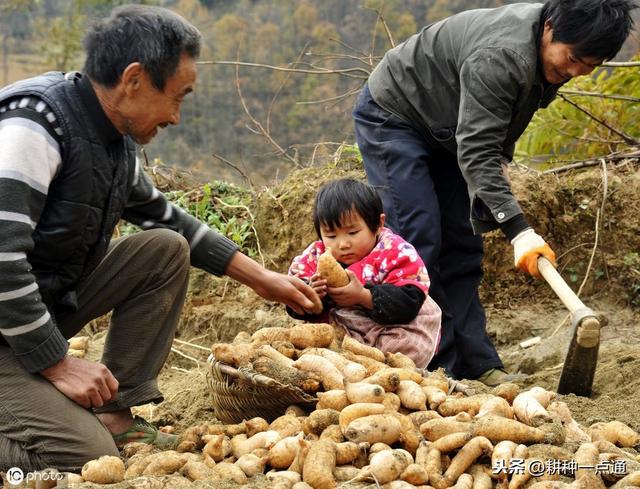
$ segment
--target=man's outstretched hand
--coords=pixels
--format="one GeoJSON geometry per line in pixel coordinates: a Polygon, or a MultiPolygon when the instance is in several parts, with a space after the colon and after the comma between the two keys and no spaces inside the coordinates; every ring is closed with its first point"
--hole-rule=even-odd
{"type": "Polygon", "coordinates": [[[309,313],[316,314],[322,313],[323,305],[321,300],[317,293],[308,285],[298,278],[270,271],[266,271],[270,278],[267,279],[267,285],[266,289],[258,285],[253,289],[265,299],[280,302],[288,306],[299,314],[309,313]]]}
{"type": "Polygon", "coordinates": [[[323,308],[321,300],[313,289],[298,278],[275,272],[266,269],[242,253],[236,252],[232,257],[225,272],[226,275],[250,287],[258,294],[265,299],[282,303],[286,305],[299,314],[309,313],[316,314],[321,313],[323,308]]]}
{"type": "Polygon", "coordinates": [[[87,360],[69,356],[65,356],[60,362],[40,372],[40,374],[52,383],[63,394],[84,408],[101,407],[116,396],[118,389],[118,382],[111,372],[105,365],[87,360]]]}

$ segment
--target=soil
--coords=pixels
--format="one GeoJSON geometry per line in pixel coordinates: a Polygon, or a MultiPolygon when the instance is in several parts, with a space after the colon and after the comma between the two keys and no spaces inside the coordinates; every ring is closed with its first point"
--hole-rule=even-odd
{"type": "MultiPolygon", "coordinates": [[[[637,407],[640,403],[640,293],[640,172],[635,161],[615,168],[609,167],[605,179],[601,168],[541,176],[528,170],[514,168],[511,175],[514,192],[531,224],[559,252],[558,269],[575,291],[578,287],[588,273],[581,295],[583,302],[608,320],[602,338],[592,397],[559,396],[570,408],[576,421],[586,426],[599,421],[619,420],[640,431],[640,418],[637,407]]],[[[212,342],[229,341],[240,331],[254,332],[259,327],[291,324],[291,320],[280,305],[266,302],[249,289],[226,278],[217,278],[194,269],[188,299],[173,349],[158,380],[166,400],[158,406],[141,406],[136,410],[154,423],[174,426],[178,431],[192,425],[216,420],[207,381],[207,348],[212,342]]],[[[514,271],[511,247],[501,234],[494,232],[485,236],[485,276],[480,290],[487,314],[488,330],[509,372],[526,374],[518,383],[522,386],[538,385],[554,390],[557,385],[572,330],[565,308],[543,281],[536,281],[514,271]],[[520,342],[538,336],[542,340],[532,348],[521,348],[520,342]]],[[[364,177],[356,155],[343,154],[339,162],[327,166],[296,170],[283,182],[258,194],[253,209],[262,253],[269,268],[285,272],[289,260],[315,238],[311,220],[311,205],[316,189],[325,181],[346,176],[364,177]]],[[[181,477],[172,476],[128,485],[117,484],[112,488],[139,487],[213,487],[217,488],[236,487],[233,483],[190,483],[181,477]]],[[[93,326],[90,357],[98,359],[104,338],[104,328],[93,326]]],[[[473,381],[463,381],[481,392],[485,386],[473,381]]],[[[250,487],[269,487],[265,480],[258,480],[250,487]]]]}

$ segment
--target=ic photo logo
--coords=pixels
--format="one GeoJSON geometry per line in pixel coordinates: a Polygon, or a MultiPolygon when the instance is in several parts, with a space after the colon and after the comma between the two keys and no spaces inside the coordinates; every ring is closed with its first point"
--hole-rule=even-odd
{"type": "Polygon", "coordinates": [[[16,467],[12,467],[7,471],[6,475],[8,483],[12,485],[19,485],[23,481],[24,477],[24,473],[20,468],[16,467]]]}
{"type": "MultiPolygon", "coordinates": [[[[33,484],[35,482],[38,488],[38,481],[63,481],[66,477],[64,473],[60,473],[54,469],[47,469],[43,471],[23,473],[23,470],[17,467],[12,467],[7,472],[5,478],[9,485],[4,487],[19,486],[24,480],[28,487],[34,487],[33,484]]],[[[0,477],[0,483],[2,483],[2,479],[0,477]]],[[[46,487],[50,487],[48,484],[46,487]]]]}

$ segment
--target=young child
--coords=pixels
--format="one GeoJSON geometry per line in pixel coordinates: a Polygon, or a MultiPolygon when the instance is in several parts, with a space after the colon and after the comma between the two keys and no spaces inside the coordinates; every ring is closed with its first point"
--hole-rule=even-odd
{"type": "Polygon", "coordinates": [[[376,347],[385,352],[400,352],[412,358],[418,367],[425,368],[435,353],[440,339],[441,310],[428,294],[429,278],[424,264],[413,246],[384,226],[385,217],[381,200],[373,187],[353,179],[340,179],[326,184],[319,189],[314,202],[313,215],[314,224],[319,240],[308,246],[291,264],[289,273],[310,283],[323,301],[325,309],[321,315],[304,315],[305,320],[333,321],[342,326],[350,336],[365,344],[376,347]],[[318,257],[329,247],[334,257],[346,270],[351,282],[342,287],[330,288],[317,273],[318,257]]]}

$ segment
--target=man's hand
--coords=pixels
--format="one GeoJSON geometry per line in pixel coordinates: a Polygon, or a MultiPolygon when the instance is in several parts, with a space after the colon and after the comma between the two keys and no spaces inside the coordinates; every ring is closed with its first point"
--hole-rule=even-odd
{"type": "Polygon", "coordinates": [[[299,314],[311,313],[318,314],[322,312],[323,308],[322,302],[314,290],[298,278],[271,271],[266,269],[245,255],[236,251],[230,260],[225,271],[226,275],[250,287],[258,294],[265,299],[282,303],[286,305],[299,314]]]}
{"type": "Polygon", "coordinates": [[[66,356],[59,362],[39,373],[52,383],[63,394],[84,408],[101,407],[116,396],[119,384],[108,368],[102,364],[83,359],[66,356]]]}
{"type": "Polygon", "coordinates": [[[517,268],[537,278],[541,278],[537,263],[538,256],[544,256],[556,267],[556,256],[554,252],[541,236],[536,233],[533,229],[529,228],[517,235],[511,242],[514,248],[514,263],[517,268]]]}
{"type": "Polygon", "coordinates": [[[272,277],[268,279],[268,285],[265,290],[258,286],[253,288],[257,293],[266,299],[283,303],[300,314],[306,313],[319,314],[323,312],[323,305],[321,299],[315,291],[315,290],[298,278],[266,270],[266,274],[272,277]]]}
{"type": "Polygon", "coordinates": [[[368,309],[372,309],[373,307],[371,292],[364,287],[352,271],[346,270],[347,275],[349,276],[350,282],[346,285],[342,287],[328,288],[328,293],[332,299],[337,305],[345,307],[354,306],[362,306],[368,309]]]}

